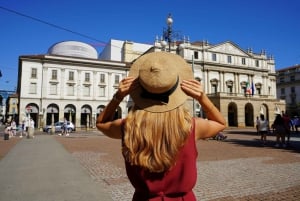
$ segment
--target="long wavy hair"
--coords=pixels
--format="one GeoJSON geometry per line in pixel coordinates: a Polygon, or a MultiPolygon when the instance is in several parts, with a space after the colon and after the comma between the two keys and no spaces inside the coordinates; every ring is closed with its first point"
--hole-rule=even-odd
{"type": "Polygon", "coordinates": [[[188,109],[183,105],[171,111],[160,113],[153,113],[142,110],[134,106],[129,113],[125,121],[123,143],[122,152],[126,161],[133,165],[139,166],[151,172],[163,172],[169,170],[175,163],[180,149],[185,143],[191,131],[192,119],[188,109]]]}

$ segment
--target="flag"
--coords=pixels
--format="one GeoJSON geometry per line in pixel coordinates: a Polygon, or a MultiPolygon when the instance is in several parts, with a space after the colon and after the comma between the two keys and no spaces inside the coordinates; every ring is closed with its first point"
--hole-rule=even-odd
{"type": "Polygon", "coordinates": [[[252,94],[251,89],[251,87],[249,82],[247,82],[246,85],[246,94],[252,94]]]}
{"type": "Polygon", "coordinates": [[[255,89],[254,83],[252,81],[251,89],[252,97],[254,95],[255,89]]]}

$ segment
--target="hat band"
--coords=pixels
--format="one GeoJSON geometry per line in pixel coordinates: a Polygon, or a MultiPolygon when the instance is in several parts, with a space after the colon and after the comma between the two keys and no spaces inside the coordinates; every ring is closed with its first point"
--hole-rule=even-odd
{"type": "Polygon", "coordinates": [[[177,80],[173,87],[167,91],[163,93],[153,93],[149,92],[141,86],[142,90],[141,97],[143,98],[150,99],[163,102],[164,103],[168,103],[169,101],[169,97],[176,89],[178,85],[179,81],[179,77],[177,77],[177,80]]]}

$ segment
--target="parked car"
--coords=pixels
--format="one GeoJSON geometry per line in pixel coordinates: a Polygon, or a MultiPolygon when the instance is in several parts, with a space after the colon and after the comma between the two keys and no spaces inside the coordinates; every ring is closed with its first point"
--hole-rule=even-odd
{"type": "MultiPolygon", "coordinates": [[[[62,129],[64,122],[62,121],[61,121],[54,123],[55,131],[56,132],[62,132],[63,127],[62,129]]],[[[75,129],[75,127],[73,123],[69,121],[67,121],[67,131],[69,132],[73,132],[75,129]]],[[[43,130],[44,132],[51,133],[52,125],[48,125],[44,127],[43,130]]]]}

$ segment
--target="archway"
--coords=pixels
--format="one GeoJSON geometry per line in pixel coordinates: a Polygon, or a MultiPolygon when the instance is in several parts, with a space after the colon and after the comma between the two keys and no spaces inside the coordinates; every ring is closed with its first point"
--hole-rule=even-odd
{"type": "Polygon", "coordinates": [[[49,105],[48,105],[47,109],[46,120],[46,125],[52,125],[52,122],[54,125],[54,123],[59,121],[59,109],[58,105],[57,105],[53,103],[49,105]]]}
{"type": "Polygon", "coordinates": [[[81,116],[80,123],[81,127],[90,128],[91,126],[91,119],[92,111],[91,106],[87,105],[83,105],[81,109],[81,116]]]}
{"type": "Polygon", "coordinates": [[[238,112],[236,103],[232,102],[230,104],[229,102],[228,109],[228,126],[237,127],[238,125],[237,119],[238,113],[236,112],[238,112]]]}
{"type": "Polygon", "coordinates": [[[65,120],[72,122],[75,126],[76,118],[76,109],[74,105],[70,104],[68,104],[64,109],[64,119],[67,119],[65,120]]]}
{"type": "Polygon", "coordinates": [[[25,113],[28,118],[32,118],[33,122],[34,120],[35,126],[36,128],[38,124],[39,126],[39,120],[38,122],[39,118],[38,119],[39,112],[39,108],[36,104],[32,103],[28,104],[27,104],[25,108],[25,113]]]}
{"type": "Polygon", "coordinates": [[[253,105],[251,103],[247,103],[245,106],[245,126],[252,126],[253,128],[254,124],[254,118],[253,105]]]}
{"type": "Polygon", "coordinates": [[[260,107],[260,114],[263,114],[267,120],[271,120],[269,118],[269,109],[267,105],[266,104],[262,104],[260,107]]]}

